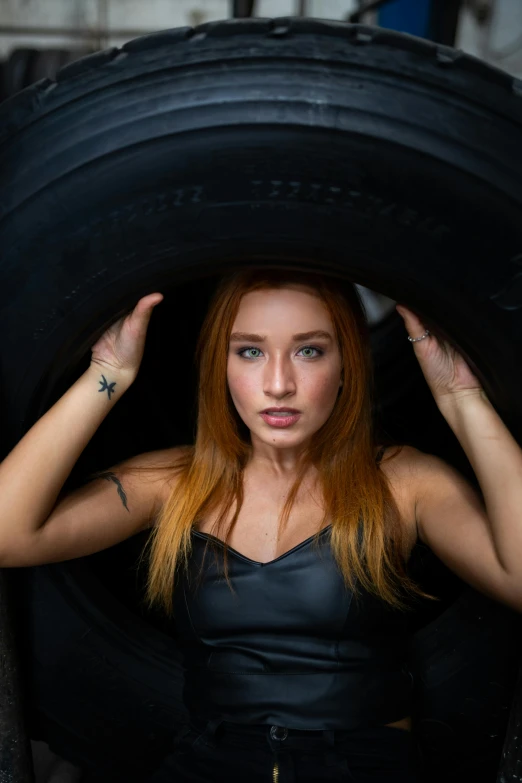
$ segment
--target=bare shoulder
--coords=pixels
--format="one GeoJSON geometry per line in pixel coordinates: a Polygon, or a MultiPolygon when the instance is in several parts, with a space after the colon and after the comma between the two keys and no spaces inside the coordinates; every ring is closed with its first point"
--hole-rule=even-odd
{"type": "Polygon", "coordinates": [[[136,492],[143,493],[153,497],[153,503],[154,513],[148,522],[148,526],[153,526],[163,506],[178,483],[179,469],[186,461],[193,449],[193,446],[175,446],[141,453],[128,458],[116,466],[115,472],[121,476],[122,480],[136,492]]]}
{"type": "Polygon", "coordinates": [[[393,446],[386,449],[380,464],[385,473],[391,480],[402,486],[405,490],[416,491],[427,481],[441,475],[450,475],[454,470],[447,462],[433,454],[424,452],[410,445],[402,445],[397,447],[393,446]]]}
{"type": "Polygon", "coordinates": [[[156,479],[158,482],[158,496],[160,503],[160,507],[164,505],[173,491],[179,483],[179,470],[191,456],[194,447],[189,445],[171,447],[166,449],[149,452],[147,456],[150,460],[150,464],[156,475],[156,479]]]}
{"type": "MultiPolygon", "coordinates": [[[[410,545],[413,546],[417,540],[418,532],[416,514],[416,504],[418,495],[419,481],[428,474],[431,465],[432,471],[436,463],[431,460],[432,455],[426,454],[413,446],[403,444],[396,446],[386,447],[379,465],[386,477],[390,488],[400,513],[401,519],[410,534],[410,545]]],[[[437,461],[436,456],[432,459],[437,461]]]]}
{"type": "Polygon", "coordinates": [[[130,457],[118,464],[123,471],[131,473],[143,471],[148,475],[169,476],[169,467],[175,472],[176,466],[183,461],[184,456],[190,452],[193,447],[189,446],[177,446],[145,452],[130,457]]]}
{"type": "Polygon", "coordinates": [[[417,473],[422,463],[423,457],[428,456],[418,449],[412,446],[404,444],[390,446],[385,448],[381,459],[379,465],[390,479],[396,479],[404,481],[411,481],[417,473]]]}
{"type": "Polygon", "coordinates": [[[463,487],[466,483],[464,479],[456,469],[444,460],[433,454],[424,452],[414,447],[407,445],[402,445],[398,451],[395,446],[387,449],[380,464],[387,477],[394,492],[413,508],[415,514],[418,501],[428,494],[432,497],[446,493],[454,487],[463,487]]]}

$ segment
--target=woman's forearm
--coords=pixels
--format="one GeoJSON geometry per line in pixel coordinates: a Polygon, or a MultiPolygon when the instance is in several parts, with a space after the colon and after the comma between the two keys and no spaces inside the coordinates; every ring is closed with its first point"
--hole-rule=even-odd
{"type": "Polygon", "coordinates": [[[127,376],[92,364],[64,394],[30,429],[0,464],[0,539],[12,532],[13,527],[31,532],[39,528],[51,513],[64,484],[80,455],[106,416],[134,380],[127,376]]]}
{"type": "Polygon", "coordinates": [[[522,450],[483,392],[455,396],[439,403],[439,408],[461,444],[470,462],[481,488],[496,547],[505,570],[510,573],[519,574],[522,560],[522,450]]]}

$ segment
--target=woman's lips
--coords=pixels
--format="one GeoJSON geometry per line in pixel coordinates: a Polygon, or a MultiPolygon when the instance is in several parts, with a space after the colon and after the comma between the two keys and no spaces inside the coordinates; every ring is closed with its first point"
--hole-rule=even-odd
{"type": "Polygon", "coordinates": [[[265,422],[271,426],[278,428],[290,427],[298,421],[301,415],[300,413],[292,414],[281,414],[277,415],[263,412],[260,415],[265,422]]]}

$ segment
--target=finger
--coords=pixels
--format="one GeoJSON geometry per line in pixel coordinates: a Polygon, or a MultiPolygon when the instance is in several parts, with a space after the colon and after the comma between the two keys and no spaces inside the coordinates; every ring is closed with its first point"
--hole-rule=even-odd
{"type": "Polygon", "coordinates": [[[162,301],[164,297],[161,293],[154,293],[141,298],[136,305],[131,315],[137,316],[140,321],[144,319],[146,320],[150,319],[154,307],[162,301]]]}
{"type": "Polygon", "coordinates": [[[403,319],[407,331],[410,337],[415,338],[419,337],[426,332],[426,328],[420,318],[411,310],[403,305],[396,305],[396,309],[403,319]]]}
{"type": "Polygon", "coordinates": [[[144,297],[137,303],[140,305],[142,310],[148,309],[148,308],[152,309],[155,305],[160,303],[164,298],[162,294],[158,292],[151,294],[144,297]]]}

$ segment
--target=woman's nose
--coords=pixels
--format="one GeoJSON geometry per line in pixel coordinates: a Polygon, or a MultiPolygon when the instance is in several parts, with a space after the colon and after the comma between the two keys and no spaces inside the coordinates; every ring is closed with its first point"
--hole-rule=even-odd
{"type": "Polygon", "coordinates": [[[282,396],[294,392],[296,388],[294,370],[290,362],[289,362],[282,357],[270,359],[265,366],[264,377],[264,393],[274,396],[282,396]]]}

